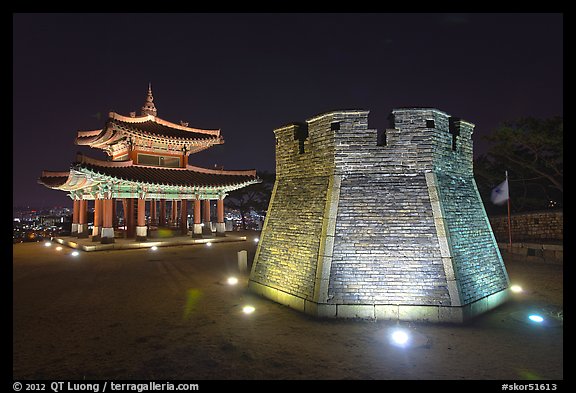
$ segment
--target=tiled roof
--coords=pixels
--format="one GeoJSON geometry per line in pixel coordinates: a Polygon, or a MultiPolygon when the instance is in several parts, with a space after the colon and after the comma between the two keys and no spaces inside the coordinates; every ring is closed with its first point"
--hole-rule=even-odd
{"type": "Polygon", "coordinates": [[[204,187],[221,187],[238,185],[257,181],[255,171],[220,171],[184,168],[166,168],[136,165],[122,166],[115,166],[99,165],[94,163],[80,162],[74,164],[74,168],[82,168],[87,169],[95,173],[123,180],[141,183],[171,186],[204,187]]]}
{"type": "Polygon", "coordinates": [[[132,123],[113,118],[109,118],[108,122],[123,128],[141,132],[149,135],[173,138],[198,140],[205,139],[217,139],[219,136],[199,132],[187,131],[171,127],[166,124],[160,124],[151,120],[138,123],[132,123]]]}
{"type": "Polygon", "coordinates": [[[50,188],[55,188],[65,184],[68,179],[68,176],[42,176],[38,179],[39,183],[40,183],[50,188]]]}

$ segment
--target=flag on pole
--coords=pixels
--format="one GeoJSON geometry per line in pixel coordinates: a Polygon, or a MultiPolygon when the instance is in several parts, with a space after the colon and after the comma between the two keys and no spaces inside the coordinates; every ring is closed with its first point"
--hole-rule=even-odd
{"type": "Polygon", "coordinates": [[[506,178],[507,179],[493,189],[491,195],[491,202],[497,205],[501,205],[505,203],[509,198],[509,194],[508,179],[506,178]]]}

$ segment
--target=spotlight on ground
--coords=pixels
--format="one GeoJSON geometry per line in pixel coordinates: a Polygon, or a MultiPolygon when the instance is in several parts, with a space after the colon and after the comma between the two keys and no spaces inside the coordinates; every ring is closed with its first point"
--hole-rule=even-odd
{"type": "Polygon", "coordinates": [[[544,318],[541,316],[536,314],[532,314],[528,316],[528,319],[533,322],[540,323],[544,322],[544,318]]]}
{"type": "Polygon", "coordinates": [[[49,247],[53,244],[49,241],[46,241],[44,244],[45,247],[49,247]]]}
{"type": "Polygon", "coordinates": [[[511,291],[515,293],[519,293],[523,292],[523,288],[521,286],[517,285],[512,285],[510,288],[511,291]]]}
{"type": "Polygon", "coordinates": [[[227,280],[227,284],[232,286],[238,284],[238,279],[235,277],[229,277],[227,280]]]}
{"type": "Polygon", "coordinates": [[[63,248],[61,246],[57,246],[56,249],[57,251],[61,251],[63,248]]]}
{"type": "Polygon", "coordinates": [[[563,324],[563,319],[556,316],[555,315],[543,310],[541,311],[533,309],[529,311],[525,310],[512,312],[510,315],[511,318],[517,321],[534,327],[538,326],[538,328],[548,328],[561,327],[563,324]]]}
{"type": "Polygon", "coordinates": [[[255,310],[255,308],[254,307],[250,305],[245,305],[242,310],[244,314],[252,314],[255,310]]]}
{"type": "Polygon", "coordinates": [[[400,347],[406,347],[409,345],[410,341],[410,337],[409,333],[405,330],[401,329],[396,329],[391,332],[390,337],[390,343],[395,346],[400,347]]]}

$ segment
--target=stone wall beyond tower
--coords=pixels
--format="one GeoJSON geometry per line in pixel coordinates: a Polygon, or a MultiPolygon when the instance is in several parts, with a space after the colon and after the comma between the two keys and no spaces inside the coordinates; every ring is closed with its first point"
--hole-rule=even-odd
{"type": "Polygon", "coordinates": [[[474,125],[432,108],[393,109],[391,116],[393,128],[381,133],[368,127],[368,112],[357,110],[336,111],[316,116],[303,123],[292,124],[276,129],[276,182],[250,276],[249,286],[251,290],[275,301],[316,316],[460,322],[501,304],[508,296],[508,277],[473,177],[472,136],[474,125]]]}

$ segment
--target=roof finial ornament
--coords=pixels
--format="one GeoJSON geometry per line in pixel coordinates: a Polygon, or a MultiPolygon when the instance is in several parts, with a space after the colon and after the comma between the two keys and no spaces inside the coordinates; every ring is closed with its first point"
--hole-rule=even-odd
{"type": "Polygon", "coordinates": [[[157,116],[157,110],[153,102],[153,98],[151,86],[151,82],[149,82],[148,90],[146,100],[142,108],[141,109],[141,114],[142,116],[149,115],[157,116]]]}

